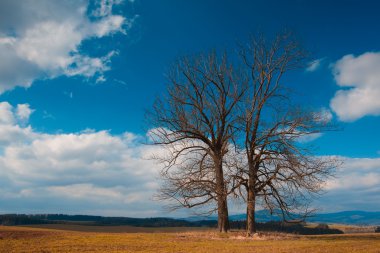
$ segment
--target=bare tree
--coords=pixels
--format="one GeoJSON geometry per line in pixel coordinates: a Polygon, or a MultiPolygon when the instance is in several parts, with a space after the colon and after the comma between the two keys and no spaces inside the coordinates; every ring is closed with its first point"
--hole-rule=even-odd
{"type": "Polygon", "coordinates": [[[305,208],[311,196],[321,191],[324,180],[329,176],[337,164],[334,159],[314,156],[302,141],[309,136],[314,136],[325,130],[332,129],[326,114],[318,112],[309,112],[293,106],[290,102],[290,98],[282,83],[284,74],[291,70],[305,66],[306,52],[287,34],[280,34],[271,42],[260,36],[254,38],[248,47],[243,47],[240,54],[245,66],[249,86],[244,95],[241,105],[240,138],[241,148],[243,155],[236,177],[241,179],[241,184],[245,191],[242,195],[247,203],[247,234],[251,235],[256,231],[255,224],[255,209],[258,204],[272,211],[280,210],[284,219],[293,211],[305,208]]]}
{"type": "Polygon", "coordinates": [[[228,61],[226,54],[219,58],[214,54],[192,58],[181,58],[169,73],[168,96],[157,100],[153,109],[149,114],[149,120],[156,128],[150,132],[150,138],[154,144],[166,146],[166,153],[155,157],[163,164],[161,175],[165,182],[161,190],[161,199],[175,199],[180,206],[190,208],[217,202],[218,230],[225,233],[229,228],[227,198],[231,190],[225,172],[225,157],[229,150],[236,129],[237,113],[236,115],[237,105],[243,95],[246,82],[242,79],[243,75],[239,75],[228,61]]]}
{"type": "Polygon", "coordinates": [[[306,53],[288,34],[280,34],[274,41],[268,41],[261,36],[252,40],[248,47],[242,47],[238,57],[233,58],[234,65],[228,61],[226,54],[218,58],[215,53],[205,56],[180,59],[169,74],[168,96],[157,100],[149,116],[150,122],[156,127],[149,133],[153,144],[165,146],[165,152],[155,157],[162,165],[161,176],[164,181],[160,191],[160,199],[175,199],[176,203],[173,208],[185,207],[189,208],[209,206],[209,212],[218,211],[218,230],[225,232],[229,229],[227,197],[231,194],[242,197],[247,202],[247,234],[252,235],[255,231],[255,212],[257,204],[272,211],[279,210],[284,218],[288,218],[293,210],[302,210],[306,216],[309,199],[322,190],[323,183],[337,165],[337,161],[328,157],[318,157],[301,141],[333,128],[326,113],[307,111],[292,105],[290,97],[282,84],[284,73],[305,66],[306,53]]]}

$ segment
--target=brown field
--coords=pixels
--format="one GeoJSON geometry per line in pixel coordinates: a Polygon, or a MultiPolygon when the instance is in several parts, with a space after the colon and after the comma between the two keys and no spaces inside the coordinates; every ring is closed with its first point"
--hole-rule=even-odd
{"type": "Polygon", "coordinates": [[[232,232],[225,235],[208,230],[198,231],[191,231],[187,228],[165,228],[157,230],[146,228],[142,229],[124,226],[120,227],[100,227],[84,226],[56,225],[54,230],[52,225],[38,228],[24,227],[8,227],[0,226],[0,252],[8,253],[13,252],[107,252],[153,252],[157,253],[164,252],[200,252],[216,252],[220,253],[229,252],[255,252],[259,253],[270,252],[294,253],[307,252],[340,252],[344,253],[357,252],[380,252],[380,234],[371,233],[313,236],[301,236],[278,234],[263,235],[253,240],[245,238],[241,232],[232,232]]]}
{"type": "Polygon", "coordinates": [[[59,230],[75,231],[82,232],[92,232],[115,233],[176,233],[181,232],[202,231],[208,231],[212,229],[210,228],[188,227],[162,227],[152,228],[146,227],[122,226],[92,226],[82,225],[60,224],[40,224],[42,225],[37,225],[23,226],[21,227],[39,228],[59,230]]]}
{"type": "Polygon", "coordinates": [[[329,225],[330,228],[334,228],[338,229],[342,231],[346,234],[355,233],[374,233],[376,228],[376,226],[356,226],[337,224],[332,224],[334,225],[329,225]]]}
{"type": "MultiPolygon", "coordinates": [[[[346,234],[363,233],[374,233],[377,226],[373,226],[363,225],[364,226],[354,225],[336,224],[328,224],[329,228],[342,230],[341,231],[346,234]]],[[[312,228],[317,227],[319,223],[310,223],[306,226],[312,228]]]]}

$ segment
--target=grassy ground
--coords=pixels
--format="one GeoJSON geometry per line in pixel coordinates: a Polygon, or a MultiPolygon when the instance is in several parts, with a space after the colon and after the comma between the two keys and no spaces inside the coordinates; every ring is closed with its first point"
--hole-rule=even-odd
{"type": "Polygon", "coordinates": [[[329,225],[330,228],[334,228],[338,229],[342,231],[346,234],[353,233],[371,233],[375,232],[376,226],[356,226],[337,224],[332,224],[334,225],[329,225]]]}
{"type": "Polygon", "coordinates": [[[153,228],[145,227],[137,227],[124,225],[120,226],[85,226],[81,225],[61,224],[43,224],[39,225],[24,226],[22,227],[40,228],[60,230],[74,231],[81,232],[92,232],[115,233],[176,233],[180,232],[203,231],[210,231],[211,228],[204,227],[206,228],[192,227],[156,227],[158,228],[152,227],[153,228]]]}
{"type": "MultiPolygon", "coordinates": [[[[328,224],[329,228],[341,230],[344,234],[359,233],[374,233],[377,226],[373,226],[363,225],[364,226],[354,225],[336,224],[328,224]]],[[[318,223],[309,223],[307,226],[307,227],[314,228],[318,226],[320,224],[318,223]]]]}
{"type": "Polygon", "coordinates": [[[239,232],[233,232],[226,235],[221,235],[212,231],[183,231],[175,233],[125,233],[85,232],[58,230],[42,228],[18,227],[4,227],[0,226],[0,252],[8,253],[13,252],[115,252],[153,252],[157,253],[164,252],[184,252],[188,253],[195,252],[199,253],[206,252],[216,252],[220,253],[229,252],[277,252],[290,253],[311,252],[340,252],[344,253],[357,252],[380,252],[380,234],[369,233],[365,234],[334,235],[312,236],[302,236],[268,235],[254,240],[250,239],[246,239],[239,232]]]}

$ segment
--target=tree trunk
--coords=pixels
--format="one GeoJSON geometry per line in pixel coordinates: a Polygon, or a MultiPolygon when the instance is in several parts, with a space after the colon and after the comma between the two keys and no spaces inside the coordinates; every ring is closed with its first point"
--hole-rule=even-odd
{"type": "Polygon", "coordinates": [[[256,175],[254,167],[250,164],[249,173],[248,186],[247,207],[247,236],[253,236],[254,233],[256,233],[255,214],[256,195],[255,192],[255,181],[256,175]]]}
{"type": "Polygon", "coordinates": [[[228,232],[229,228],[228,210],[227,203],[226,199],[220,199],[222,200],[218,200],[218,228],[219,232],[224,232],[222,233],[228,232]]]}
{"type": "Polygon", "coordinates": [[[250,186],[248,191],[247,206],[247,236],[253,236],[254,233],[256,233],[255,214],[255,200],[256,202],[254,190],[252,188],[254,187],[250,186]]]}
{"type": "Polygon", "coordinates": [[[217,196],[218,216],[218,228],[219,232],[227,232],[229,229],[228,208],[227,200],[227,196],[224,179],[223,171],[223,167],[222,160],[220,159],[215,159],[216,171],[217,196]]]}

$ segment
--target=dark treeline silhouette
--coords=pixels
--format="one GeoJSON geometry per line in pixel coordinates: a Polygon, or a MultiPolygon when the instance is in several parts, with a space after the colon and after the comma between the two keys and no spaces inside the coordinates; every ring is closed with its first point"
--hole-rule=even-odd
{"type": "MultiPolygon", "coordinates": [[[[138,227],[205,227],[216,228],[218,224],[216,220],[210,220],[188,221],[179,219],[167,218],[140,218],[118,217],[104,217],[100,216],[78,215],[50,214],[35,215],[15,214],[6,214],[4,215],[0,215],[0,225],[27,225],[50,224],[69,224],[93,226],[119,226],[126,225],[138,227]]],[[[304,235],[319,234],[342,234],[343,232],[339,230],[330,228],[325,224],[321,224],[314,228],[307,227],[302,223],[289,223],[278,221],[269,221],[271,222],[256,223],[257,231],[268,232],[280,232],[300,234],[304,235]]],[[[247,225],[245,220],[235,221],[230,221],[230,228],[237,230],[245,230],[247,225]]]]}
{"type": "MultiPolygon", "coordinates": [[[[327,224],[320,224],[315,227],[308,227],[303,223],[290,223],[279,221],[270,221],[263,223],[256,223],[255,225],[258,231],[263,232],[277,232],[290,233],[304,235],[330,234],[343,234],[342,230],[329,228],[327,224]]],[[[240,221],[230,221],[230,225],[232,229],[246,229],[247,224],[245,220],[240,221]]]]}
{"type": "Polygon", "coordinates": [[[104,217],[100,216],[78,215],[50,214],[35,215],[15,214],[6,214],[4,215],[0,215],[0,225],[22,225],[45,224],[71,224],[105,226],[115,226],[126,225],[140,227],[201,227],[205,226],[210,227],[216,227],[216,221],[195,221],[191,222],[186,220],[167,218],[140,218],[118,217],[104,217]]]}

